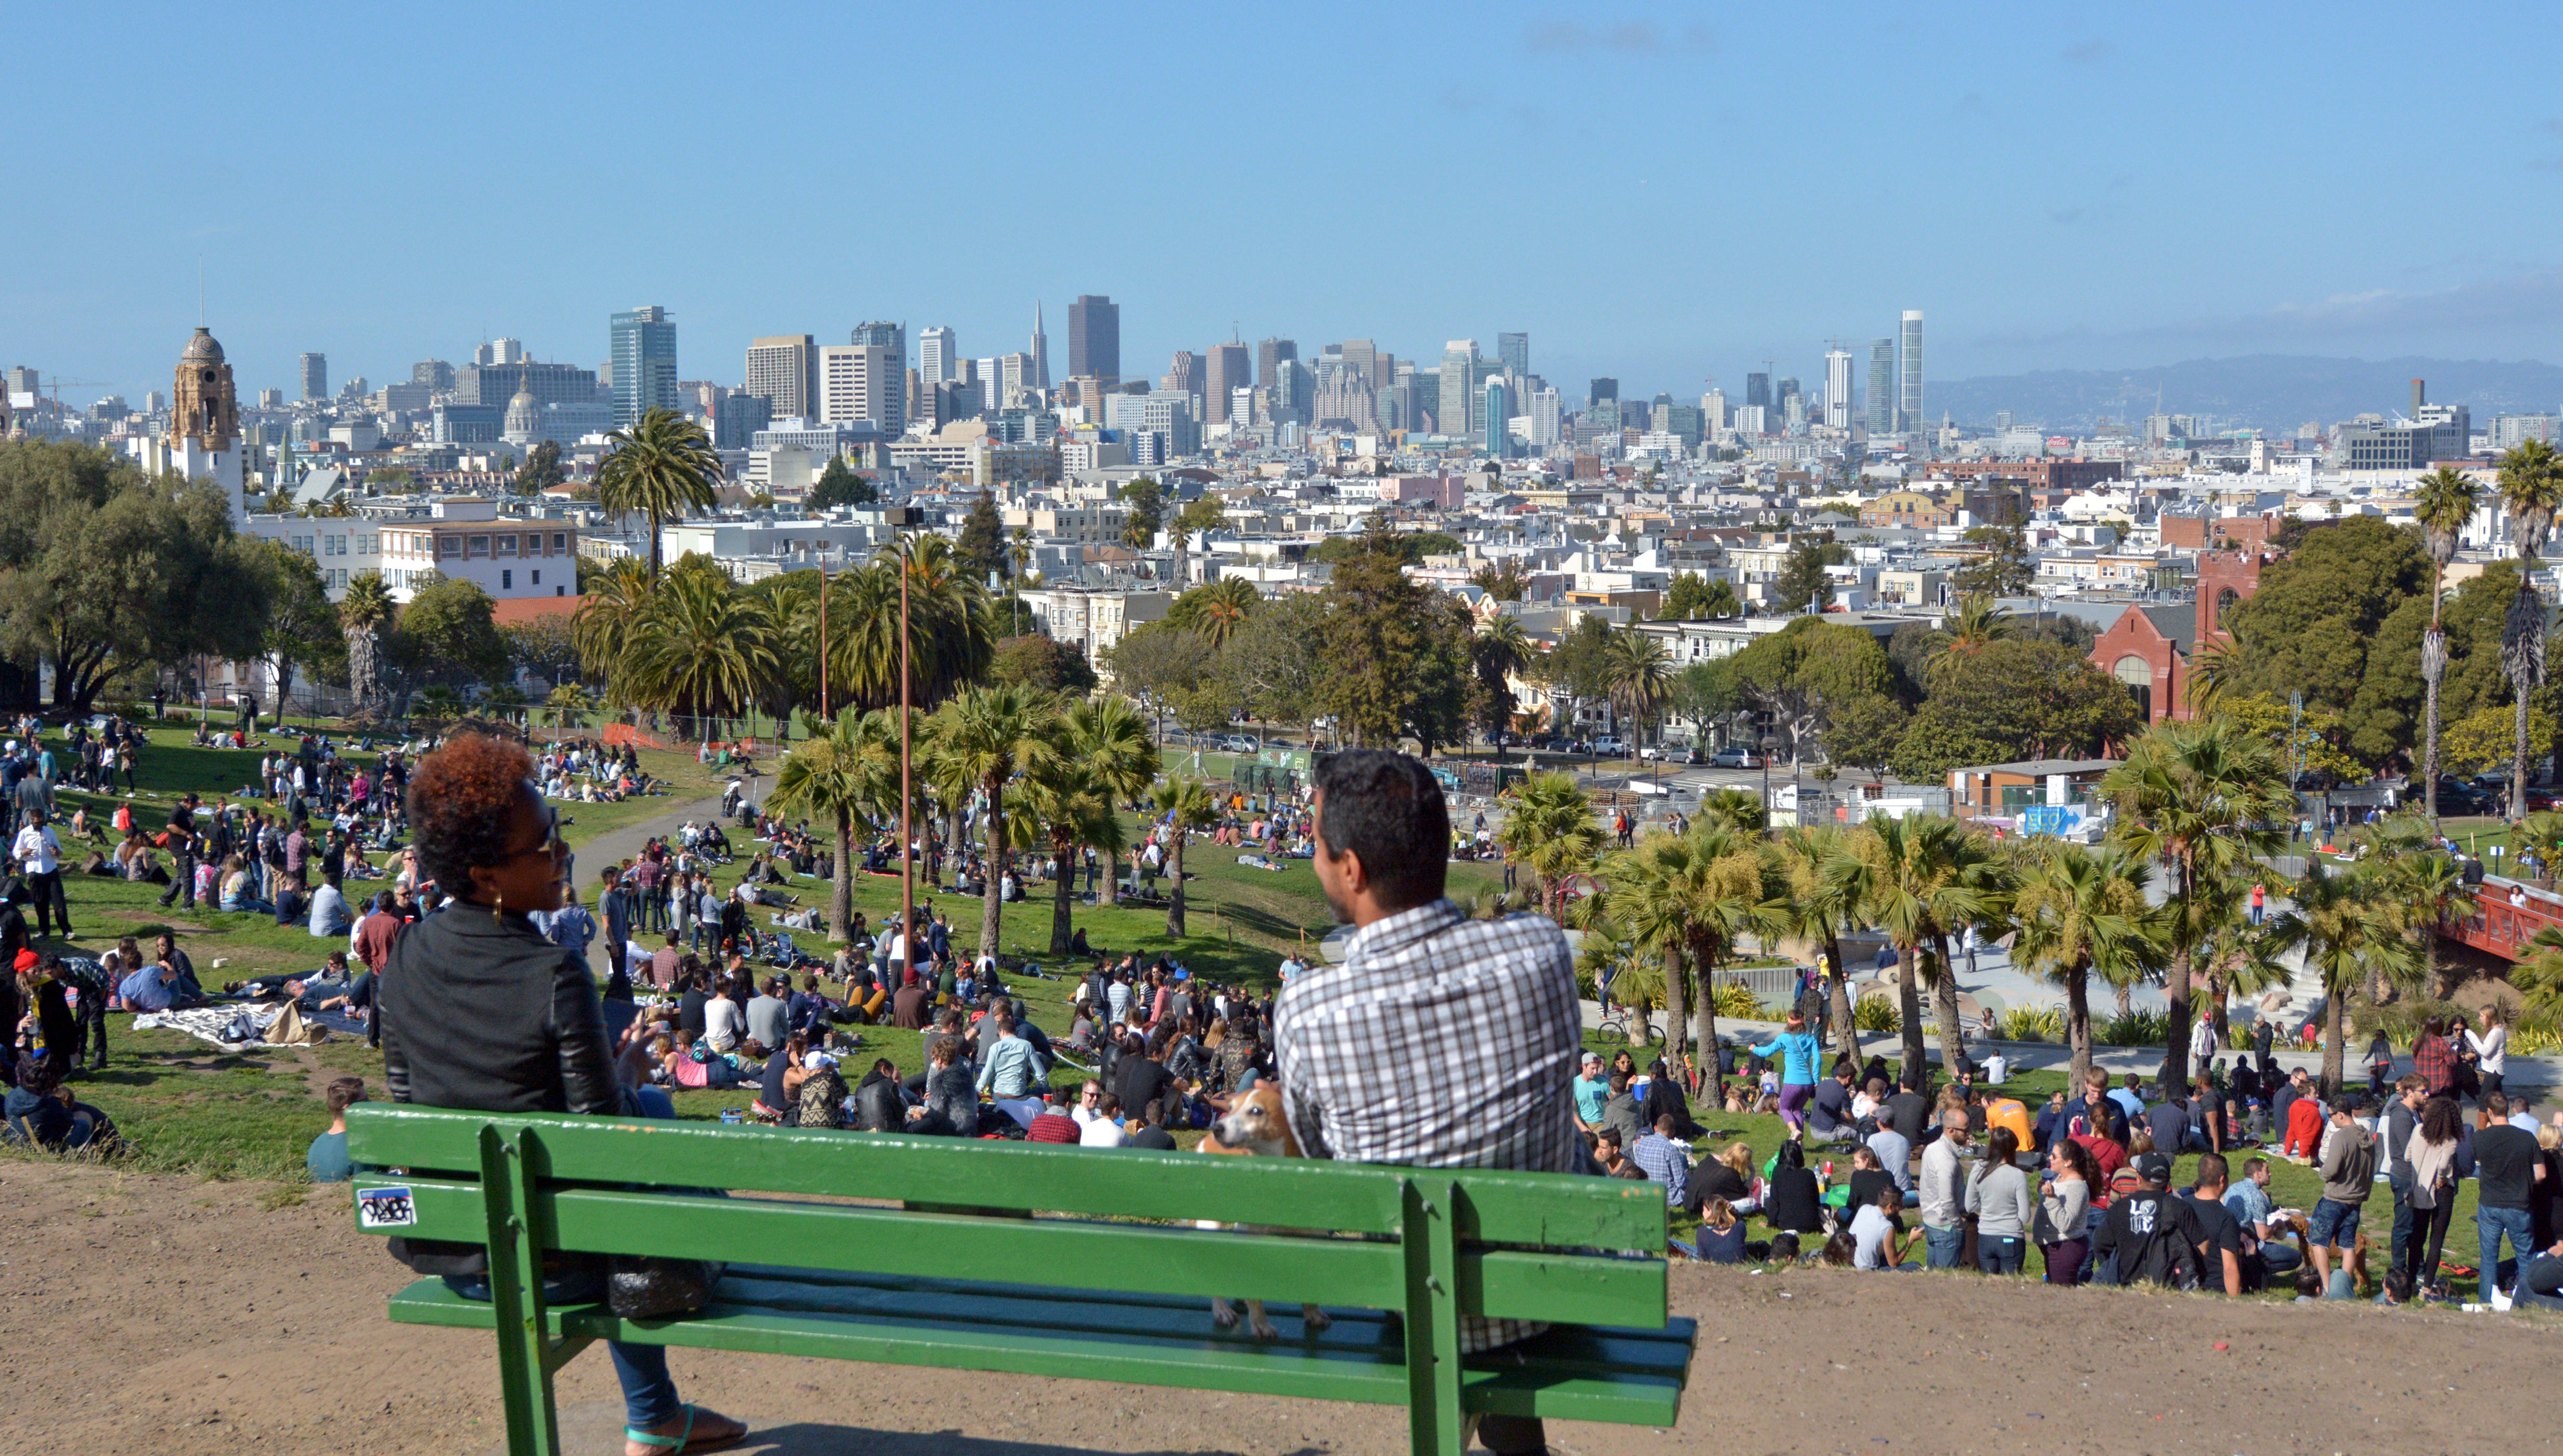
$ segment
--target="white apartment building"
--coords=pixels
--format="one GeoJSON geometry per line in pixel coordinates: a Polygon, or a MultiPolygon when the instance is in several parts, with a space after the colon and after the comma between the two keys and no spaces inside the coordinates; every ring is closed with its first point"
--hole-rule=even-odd
{"type": "Polygon", "coordinates": [[[1161,591],[1104,591],[1070,588],[1045,588],[1022,592],[1019,597],[1039,615],[1045,632],[1056,641],[1078,645],[1099,676],[1110,679],[1103,655],[1136,629],[1165,619],[1175,594],[1161,591]]]}
{"type": "Polygon", "coordinates": [[[379,571],[396,602],[406,603],[434,576],[474,581],[494,600],[576,596],[579,528],[574,521],[500,516],[490,499],[456,498],[419,506],[368,506],[358,515],[332,518],[253,513],[242,530],[303,552],[316,562],[333,601],[341,598],[350,579],[367,571],[379,571]]]}
{"type": "Polygon", "coordinates": [[[819,424],[869,422],[890,436],[905,429],[897,403],[904,394],[897,351],[885,345],[834,345],[821,347],[818,360],[819,424]]]}

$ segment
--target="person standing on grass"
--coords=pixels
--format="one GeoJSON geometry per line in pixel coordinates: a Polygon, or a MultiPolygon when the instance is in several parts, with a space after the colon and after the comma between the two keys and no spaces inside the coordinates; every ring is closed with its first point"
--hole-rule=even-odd
{"type": "Polygon", "coordinates": [[[2344,1259],[2356,1246],[2362,1206],[2369,1195],[2377,1160],[2373,1138],[2355,1122],[2356,1100],[2346,1096],[2333,1108],[2316,1164],[2322,1183],[2321,1194],[2310,1213],[2308,1245],[2317,1277],[2327,1285],[2331,1255],[2337,1250],[2344,1259]]]}
{"type": "MultiPolygon", "coordinates": [[[[1280,1080],[1291,1129],[1308,1157],[1435,1168],[1463,1167],[1560,1173],[1590,1170],[1570,1088],[1581,1051],[1582,1023],[1571,951],[1557,926],[1537,917],[1474,921],[1445,896],[1450,826],[1442,789],[1422,762],[1395,753],[1357,748],[1328,755],[1316,762],[1314,873],[1336,918],[1355,927],[1343,960],[1292,979],[1276,1007],[1280,1080]],[[1409,1069],[1392,1082],[1378,1070],[1392,1064],[1409,1069]],[[1448,1055],[1453,1046],[1476,1048],[1471,1056],[1448,1055]]],[[[1531,1456],[1547,1447],[1539,1418],[1489,1414],[1479,1419],[1478,1434],[1494,1456],[1531,1456]]],[[[1468,1318],[1461,1323],[1461,1348],[1469,1353],[1498,1349],[1542,1332],[1537,1322],[1468,1318]]]]}
{"type": "Polygon", "coordinates": [[[2481,1094],[2486,1098],[2503,1092],[2507,1035],[2506,1014],[2499,1006],[2488,1004],[2480,1008],[2480,1031],[2468,1027],[2464,1033],[2465,1044],[2475,1058],[2481,1094]]]}
{"type": "Polygon", "coordinates": [[[2500,1254],[2504,1235],[2512,1257],[2522,1264],[2535,1253],[2529,1242],[2532,1225],[2531,1202],[2546,1172],[2535,1136],[2508,1125],[2508,1100],[2503,1093],[2489,1092],[2483,1096],[2471,1148],[2477,1181],[2476,1220],[2480,1252],[2480,1287],[2486,1299],[2496,1292],[2505,1295],[2516,1285],[2515,1272],[2501,1276],[2500,1254]]]}
{"type": "Polygon", "coordinates": [[[1783,1066],[1778,1110],[1792,1138],[1803,1138],[1806,1127],[1806,1109],[1813,1100],[1820,1049],[1817,1039],[1808,1029],[1805,1013],[1793,1009],[1788,1015],[1784,1030],[1762,1045],[1752,1049],[1752,1055],[1766,1059],[1779,1055],[1783,1066]]]}
{"type": "Polygon", "coordinates": [[[61,845],[43,811],[39,810],[26,815],[25,823],[16,836],[10,854],[17,861],[36,912],[38,937],[51,937],[58,921],[60,934],[67,939],[73,935],[61,873],[61,845]]]}
{"type": "Polygon", "coordinates": [[[1977,1217],[1979,1265],[1986,1274],[2011,1275],[2024,1272],[2027,1240],[2038,1214],[2027,1175],[2017,1166],[2018,1138],[2012,1129],[1998,1126],[1988,1134],[1985,1156],[1974,1166],[1965,1191],[1964,1208],[1977,1217]]]}

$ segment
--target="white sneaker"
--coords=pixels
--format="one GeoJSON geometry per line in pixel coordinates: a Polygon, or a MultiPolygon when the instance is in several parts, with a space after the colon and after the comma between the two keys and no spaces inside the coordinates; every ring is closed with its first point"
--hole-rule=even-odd
{"type": "Polygon", "coordinates": [[[2511,1310],[2514,1302],[2507,1293],[2495,1289],[2490,1293],[2489,1301],[2491,1309],[2497,1312],[2507,1312],[2511,1310]]]}

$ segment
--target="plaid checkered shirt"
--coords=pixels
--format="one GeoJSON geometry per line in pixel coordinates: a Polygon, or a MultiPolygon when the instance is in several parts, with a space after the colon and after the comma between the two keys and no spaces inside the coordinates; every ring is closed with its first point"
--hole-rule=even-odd
{"type": "MultiPolygon", "coordinates": [[[[1528,914],[1497,921],[1470,920],[1447,898],[1373,922],[1351,938],[1341,965],[1310,969],[1283,987],[1275,1013],[1280,1080],[1293,1133],[1307,1156],[1365,1163],[1573,1173],[1589,1165],[1572,1112],[1571,1084],[1580,1052],[1582,1023],[1570,949],[1556,925],[1528,914]]],[[[1462,1324],[1463,1349],[1480,1352],[1530,1337],[1546,1327],[1534,1322],[1470,1318],[1462,1324]]]]}

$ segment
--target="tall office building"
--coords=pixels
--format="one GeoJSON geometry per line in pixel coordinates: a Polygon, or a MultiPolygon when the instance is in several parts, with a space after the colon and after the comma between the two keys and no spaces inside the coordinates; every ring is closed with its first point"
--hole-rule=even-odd
{"type": "Polygon", "coordinates": [[[1772,404],[1770,378],[1768,372],[1747,372],[1744,408],[1769,408],[1772,404]]]}
{"type": "Polygon", "coordinates": [[[1899,376],[1898,429],[1909,432],[1924,430],[1923,312],[1919,310],[1904,310],[1901,315],[1899,376]]]}
{"type": "Polygon", "coordinates": [[[1069,322],[1070,376],[1094,377],[1108,384],[1119,380],[1119,354],[1118,307],[1105,295],[1080,295],[1072,304],[1069,322]]]}
{"type": "Polygon", "coordinates": [[[1248,348],[1240,342],[1215,343],[1208,352],[1205,367],[1206,420],[1233,419],[1233,401],[1239,390],[1252,388],[1248,348]]]}
{"type": "Polygon", "coordinates": [[[888,350],[892,361],[888,372],[887,395],[884,407],[889,416],[881,426],[887,434],[896,435],[904,432],[908,415],[908,401],[915,397],[906,386],[913,371],[908,368],[904,324],[880,321],[867,321],[856,326],[851,332],[850,343],[857,347],[877,347],[888,350]]]}
{"type": "Polygon", "coordinates": [[[1826,389],[1824,419],[1830,429],[1850,431],[1852,419],[1851,409],[1853,389],[1853,358],[1848,350],[1838,346],[1830,348],[1826,356],[1826,389]]]}
{"type": "Polygon", "coordinates": [[[1607,400],[1617,402],[1619,385],[1616,378],[1598,377],[1591,380],[1588,390],[1588,411],[1594,404],[1607,400]]]}
{"type": "Polygon", "coordinates": [[[323,353],[310,352],[300,355],[301,399],[308,401],[324,401],[328,398],[326,361],[323,353]]]}
{"type": "Polygon", "coordinates": [[[1441,371],[1440,398],[1448,414],[1438,421],[1441,435],[1469,438],[1479,430],[1484,401],[1474,392],[1477,381],[1478,346],[1474,338],[1447,341],[1441,371]]]}
{"type": "Polygon", "coordinates": [[[754,339],[745,356],[744,392],[767,400],[771,418],[814,418],[818,394],[817,347],[812,334],[793,336],[773,336],[754,339]]]}
{"type": "Polygon", "coordinates": [[[1559,445],[1561,430],[1561,402],[1558,391],[1553,387],[1543,387],[1531,397],[1529,414],[1531,422],[1531,446],[1543,454],[1559,445]]]}
{"type": "Polygon", "coordinates": [[[1529,338],[1527,332],[1506,332],[1498,334],[1497,357],[1504,371],[1512,377],[1516,384],[1529,378],[1529,338]]]}
{"type": "Polygon", "coordinates": [[[846,346],[825,346],[818,351],[818,423],[826,424],[869,422],[886,433],[895,435],[902,431],[903,372],[892,349],[881,344],[858,344],[846,346]]]}
{"type": "Polygon", "coordinates": [[[928,387],[957,381],[960,377],[956,334],[950,327],[936,326],[919,330],[916,366],[920,381],[928,387]]]}
{"type": "Polygon", "coordinates": [[[1512,416],[1512,395],[1505,374],[1497,373],[1485,379],[1479,405],[1481,447],[1491,458],[1508,458],[1512,453],[1508,425],[1512,416]]]}
{"type": "Polygon", "coordinates": [[[1295,340],[1268,337],[1257,345],[1257,374],[1254,382],[1259,387],[1269,387],[1273,384],[1280,361],[1297,359],[1295,340]]]}
{"type": "Polygon", "coordinates": [[[1872,343],[1867,399],[1868,433],[1874,438],[1894,434],[1895,341],[1891,338],[1877,338],[1872,343]]]}
{"type": "Polygon", "coordinates": [[[1346,368],[1358,373],[1372,388],[1386,382],[1381,376],[1375,343],[1372,339],[1347,339],[1336,347],[1346,368]]]}
{"type": "Polygon", "coordinates": [[[518,364],[526,361],[527,356],[520,340],[502,337],[496,340],[483,343],[476,349],[475,364],[482,366],[501,366],[518,364]]]}
{"type": "Polygon", "coordinates": [[[1201,412],[1198,400],[1204,396],[1206,385],[1205,357],[1198,352],[1179,350],[1173,354],[1169,370],[1162,381],[1164,389],[1196,397],[1194,412],[1197,419],[1201,412]]]}
{"type": "Polygon", "coordinates": [[[610,315],[610,358],[613,378],[615,427],[626,430],[637,424],[653,409],[678,409],[677,328],[672,316],[663,306],[650,305],[610,315]]]}
{"type": "Polygon", "coordinates": [[[1047,340],[1041,305],[1037,299],[1035,325],[1030,342],[1031,377],[1029,382],[1033,388],[1047,391],[1051,385],[1047,354],[1047,340]]]}
{"type": "Polygon", "coordinates": [[[425,386],[436,391],[451,391],[455,386],[455,371],[451,364],[442,360],[426,360],[413,365],[412,383],[425,386]]]}
{"type": "Polygon", "coordinates": [[[1267,391],[1270,403],[1270,422],[1276,425],[1289,423],[1305,426],[1312,422],[1314,402],[1314,374],[1307,366],[1294,358],[1284,358],[1276,361],[1273,380],[1267,391]]]}

